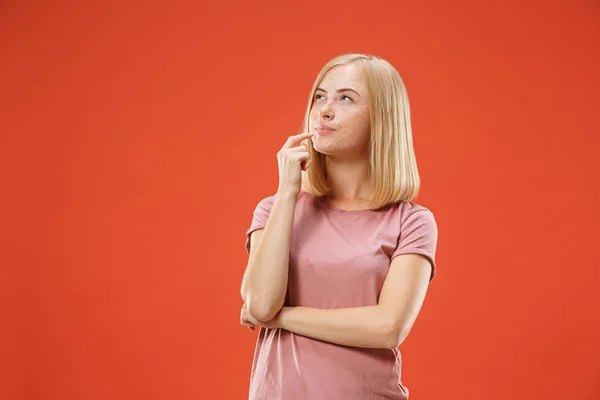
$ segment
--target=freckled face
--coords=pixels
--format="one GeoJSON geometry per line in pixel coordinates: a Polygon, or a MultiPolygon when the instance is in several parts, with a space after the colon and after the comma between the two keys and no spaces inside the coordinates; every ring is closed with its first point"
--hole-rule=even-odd
{"type": "Polygon", "coordinates": [[[316,133],[312,139],[315,150],[323,154],[338,155],[353,155],[367,152],[370,135],[369,98],[366,85],[357,67],[352,64],[336,66],[328,72],[316,91],[310,115],[309,130],[316,133]],[[334,130],[328,130],[325,126],[330,126],[334,130]]]}

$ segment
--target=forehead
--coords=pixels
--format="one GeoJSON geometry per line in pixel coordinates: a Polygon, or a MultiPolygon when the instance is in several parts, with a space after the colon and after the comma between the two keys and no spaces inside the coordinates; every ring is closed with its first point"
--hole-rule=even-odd
{"type": "Polygon", "coordinates": [[[346,87],[354,88],[358,91],[364,90],[365,86],[364,80],[360,71],[354,64],[343,65],[337,66],[328,71],[319,86],[327,90],[332,89],[334,90],[339,88],[346,87]]]}

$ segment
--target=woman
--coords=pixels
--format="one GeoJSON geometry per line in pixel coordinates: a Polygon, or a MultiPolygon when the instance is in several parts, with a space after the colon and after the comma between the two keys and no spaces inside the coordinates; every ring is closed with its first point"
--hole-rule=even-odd
{"type": "Polygon", "coordinates": [[[413,149],[408,100],[404,84],[395,68],[382,58],[359,54],[347,54],[335,58],[326,64],[318,75],[311,92],[301,134],[289,137],[278,153],[279,185],[276,193],[263,199],[256,207],[246,241],[249,260],[243,279],[241,293],[245,302],[241,312],[241,324],[251,328],[260,327],[251,374],[250,399],[331,400],[408,399],[408,390],[401,382],[402,359],[398,348],[409,332],[423,303],[429,282],[434,278],[437,225],[431,210],[412,202],[419,190],[420,182],[413,149]]]}

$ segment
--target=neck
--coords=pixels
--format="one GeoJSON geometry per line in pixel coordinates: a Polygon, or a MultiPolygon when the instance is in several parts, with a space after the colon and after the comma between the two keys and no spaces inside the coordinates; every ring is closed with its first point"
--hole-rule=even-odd
{"type": "Polygon", "coordinates": [[[346,201],[364,201],[370,199],[373,189],[371,179],[370,160],[364,158],[352,160],[341,160],[334,157],[326,156],[327,179],[331,188],[331,192],[328,197],[335,200],[346,201]]]}

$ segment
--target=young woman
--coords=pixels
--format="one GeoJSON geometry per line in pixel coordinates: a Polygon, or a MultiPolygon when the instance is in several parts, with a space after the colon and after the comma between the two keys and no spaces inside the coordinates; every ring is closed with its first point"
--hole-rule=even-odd
{"type": "Polygon", "coordinates": [[[339,400],[408,399],[408,390],[401,382],[402,359],[398,347],[405,340],[422,306],[428,286],[435,273],[435,253],[437,242],[437,225],[431,210],[412,202],[419,192],[420,180],[413,150],[408,97],[401,77],[392,65],[379,57],[360,54],[347,54],[335,58],[326,64],[318,75],[311,91],[301,134],[289,137],[278,153],[279,185],[276,193],[261,200],[257,206],[246,239],[249,261],[242,281],[241,294],[244,301],[239,322],[251,329],[260,326],[252,368],[249,397],[253,400],[339,400]]]}

